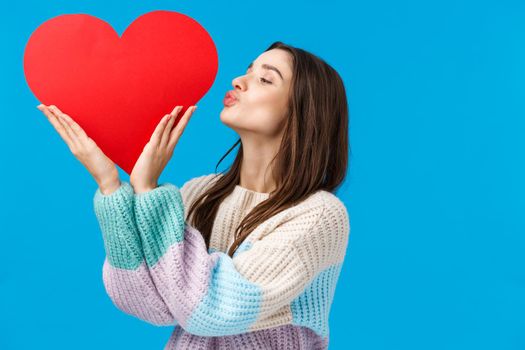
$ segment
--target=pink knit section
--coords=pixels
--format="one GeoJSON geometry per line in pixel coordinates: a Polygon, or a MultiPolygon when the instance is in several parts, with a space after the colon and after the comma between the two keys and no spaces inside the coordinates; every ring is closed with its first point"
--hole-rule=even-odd
{"type": "Polygon", "coordinates": [[[176,326],[167,343],[164,350],[229,350],[233,349],[254,350],[273,350],[277,349],[296,350],[324,350],[328,349],[328,338],[322,338],[309,328],[287,324],[282,326],[236,335],[216,337],[206,337],[198,336],[188,333],[181,326],[176,326]]]}
{"type": "MultiPolygon", "coordinates": [[[[203,239],[199,236],[171,245],[154,267],[150,268],[153,279],[157,289],[174,315],[179,324],[185,327],[186,323],[192,312],[207,292],[211,278],[211,274],[219,258],[219,254],[203,254],[200,246],[196,245],[197,238],[203,239]]],[[[196,236],[196,232],[185,230],[185,236],[196,236]]]]}
{"type": "Polygon", "coordinates": [[[142,262],[137,269],[131,270],[116,268],[111,265],[106,258],[103,265],[103,283],[107,293],[113,302],[118,308],[126,313],[137,317],[149,323],[156,325],[175,325],[176,322],[153,284],[149,271],[145,265],[145,261],[142,262]]]}

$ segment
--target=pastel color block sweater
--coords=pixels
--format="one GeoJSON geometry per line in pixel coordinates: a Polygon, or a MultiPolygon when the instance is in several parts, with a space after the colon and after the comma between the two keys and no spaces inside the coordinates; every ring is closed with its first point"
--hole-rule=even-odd
{"type": "Polygon", "coordinates": [[[232,259],[226,253],[234,238],[234,232],[243,217],[256,205],[268,198],[269,194],[252,191],[237,185],[233,191],[221,204],[214,222],[209,249],[199,231],[186,222],[191,203],[219,177],[224,175],[220,173],[201,176],[188,181],[180,188],[167,182],[148,192],[135,194],[129,182],[123,182],[115,192],[105,195],[97,189],[94,198],[94,208],[102,233],[106,255],[102,269],[103,282],[109,298],[122,311],[154,325],[175,326],[164,349],[327,349],[329,338],[329,313],[348,244],[350,229],[349,217],[345,205],[334,194],[322,190],[312,194],[300,203],[277,214],[259,225],[238,248],[232,259]]]}

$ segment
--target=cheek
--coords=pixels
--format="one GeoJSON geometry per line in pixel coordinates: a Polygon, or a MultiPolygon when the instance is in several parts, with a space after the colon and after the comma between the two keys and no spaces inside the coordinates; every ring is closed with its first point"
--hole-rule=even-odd
{"type": "Polygon", "coordinates": [[[281,109],[274,106],[265,106],[267,107],[256,108],[247,113],[242,115],[246,117],[240,119],[239,121],[245,129],[254,131],[260,134],[268,136],[272,136],[277,134],[281,128],[283,111],[281,109]]]}
{"type": "Polygon", "coordinates": [[[283,95],[277,91],[267,91],[262,89],[259,91],[254,91],[253,94],[247,95],[239,105],[239,106],[247,115],[251,115],[257,120],[263,120],[267,123],[271,123],[274,118],[271,116],[280,115],[284,107],[283,95]]]}

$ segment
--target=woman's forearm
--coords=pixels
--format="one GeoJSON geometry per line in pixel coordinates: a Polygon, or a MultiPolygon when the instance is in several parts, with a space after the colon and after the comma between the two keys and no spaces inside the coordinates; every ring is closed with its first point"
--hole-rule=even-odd
{"type": "Polygon", "coordinates": [[[108,195],[112,193],[118,189],[121,185],[120,179],[118,177],[116,178],[112,178],[108,180],[103,180],[98,183],[100,190],[104,195],[108,195]]]}

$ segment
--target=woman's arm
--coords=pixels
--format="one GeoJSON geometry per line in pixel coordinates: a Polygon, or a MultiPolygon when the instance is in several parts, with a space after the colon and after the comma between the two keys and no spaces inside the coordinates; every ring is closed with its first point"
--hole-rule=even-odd
{"type": "MultiPolygon", "coordinates": [[[[47,106],[42,104],[36,107],[41,110],[66,143],[75,157],[83,164],[96,181],[99,187],[94,197],[95,212],[103,234],[106,256],[103,266],[103,279],[106,290],[116,306],[123,311],[156,325],[173,325],[175,321],[154,286],[145,264],[139,237],[135,222],[133,210],[133,199],[134,192],[129,183],[120,183],[118,171],[113,161],[106,156],[96,144],[72,118],[53,105],[47,106]]],[[[142,179],[149,179],[151,173],[150,160],[142,158],[135,174],[140,174],[138,184],[142,185],[142,179]]],[[[153,143],[148,143],[146,149],[157,148],[159,137],[163,133],[167,118],[163,118],[154,134],[153,143]]],[[[174,136],[168,145],[170,154],[179,135],[180,128],[175,128],[174,136]]],[[[183,119],[186,121],[193,110],[188,110],[183,119]]],[[[165,163],[165,157],[161,157],[161,163],[165,163]]],[[[150,153],[146,153],[147,159],[150,153]]],[[[152,165],[158,165],[156,161],[152,165]]],[[[164,141],[164,137],[159,140],[164,141]]]]}
{"type": "Polygon", "coordinates": [[[306,209],[287,222],[279,225],[263,239],[255,242],[248,250],[241,251],[232,258],[222,252],[208,253],[203,237],[196,229],[186,224],[184,218],[184,207],[179,189],[174,185],[166,183],[148,192],[135,195],[135,214],[147,264],[156,287],[179,324],[190,333],[203,336],[220,336],[238,334],[249,331],[256,321],[264,318],[289,305],[305,288],[321,269],[342,262],[349,232],[345,217],[340,215],[340,211],[334,211],[321,200],[315,205],[306,209]],[[317,231],[320,226],[329,231],[329,235],[317,231]]]}
{"type": "Polygon", "coordinates": [[[106,291],[113,302],[120,310],[155,325],[174,325],[176,322],[155,287],[145,263],[138,231],[135,222],[133,207],[134,194],[133,189],[128,182],[122,182],[120,187],[115,191],[104,196],[99,187],[96,192],[94,198],[94,208],[102,233],[106,255],[103,265],[103,281],[106,291]]]}

